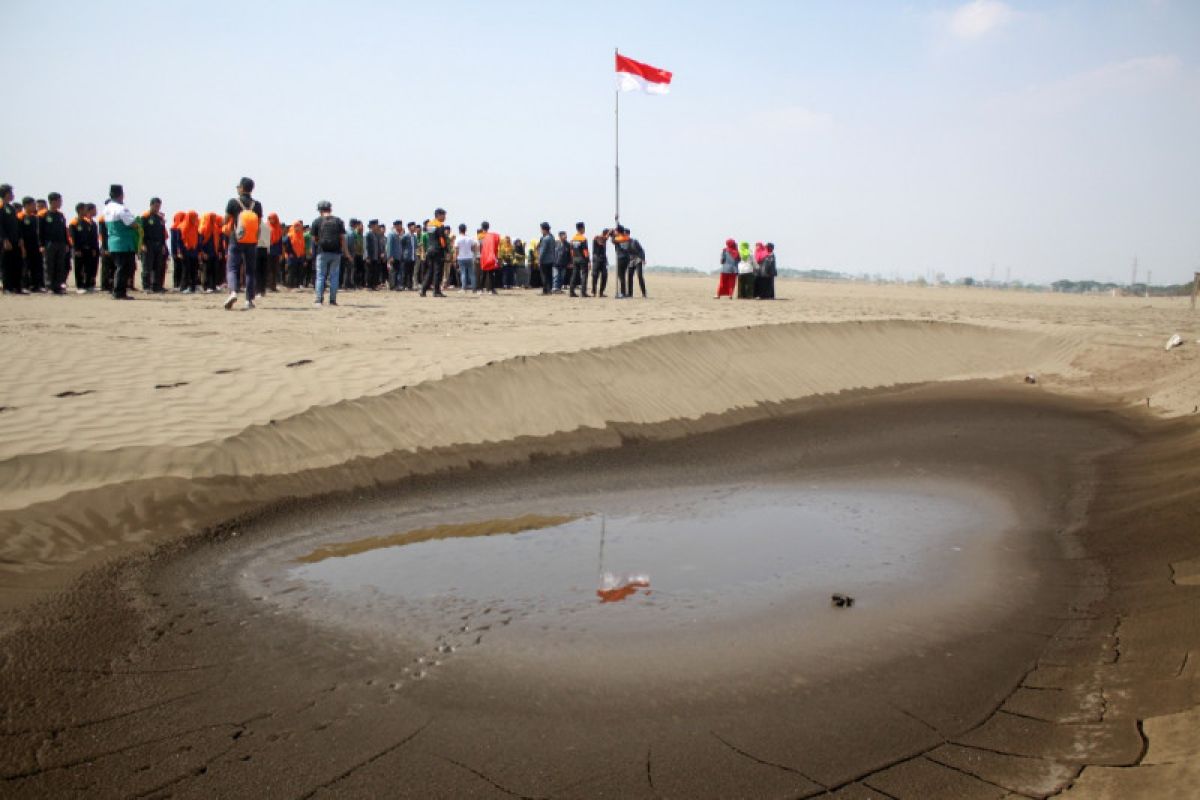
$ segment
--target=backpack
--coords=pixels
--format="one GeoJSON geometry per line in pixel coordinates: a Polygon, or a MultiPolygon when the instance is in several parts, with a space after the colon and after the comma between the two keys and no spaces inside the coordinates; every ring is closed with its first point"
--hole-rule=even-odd
{"type": "Polygon", "coordinates": [[[238,201],[242,208],[236,220],[235,241],[239,244],[253,245],[257,246],[258,242],[260,222],[258,215],[254,212],[252,204],[249,208],[239,199],[238,201]]]}
{"type": "Polygon", "coordinates": [[[317,235],[318,248],[321,252],[330,253],[336,253],[341,252],[341,226],[339,217],[329,216],[321,219],[317,235]]]}

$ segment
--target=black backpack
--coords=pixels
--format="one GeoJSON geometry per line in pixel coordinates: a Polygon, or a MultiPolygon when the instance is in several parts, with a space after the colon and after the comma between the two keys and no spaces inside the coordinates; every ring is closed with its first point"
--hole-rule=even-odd
{"type": "Polygon", "coordinates": [[[321,218],[317,239],[317,244],[320,251],[326,253],[337,253],[342,251],[341,240],[342,223],[338,217],[331,216],[321,218]]]}

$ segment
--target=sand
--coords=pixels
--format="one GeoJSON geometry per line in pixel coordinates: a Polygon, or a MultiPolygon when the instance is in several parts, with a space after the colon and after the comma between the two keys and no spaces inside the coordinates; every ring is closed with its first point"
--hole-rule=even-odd
{"type": "MultiPolygon", "coordinates": [[[[21,660],[11,641],[67,586],[78,603],[85,570],[157,549],[240,515],[286,506],[327,491],[355,491],[434,472],[562,454],[615,450],[633,441],[665,440],[797,411],[796,401],[817,409],[912,385],[986,380],[1033,395],[1099,401],[1169,435],[1157,460],[1138,452],[1136,467],[1146,524],[1173,503],[1194,502],[1195,468],[1174,443],[1196,444],[1189,418],[1200,402],[1200,316],[1188,312],[1187,300],[1065,296],[984,290],[779,282],[779,302],[717,302],[708,278],[651,276],[652,301],[574,300],[518,292],[496,298],[453,295],[440,302],[396,293],[345,293],[338,308],[312,309],[308,293],[269,295],[254,312],[220,312],[215,298],[163,296],[116,304],[103,296],[0,298],[0,333],[9,357],[0,367],[0,608],[6,608],[6,667],[21,660]],[[1177,487],[1164,502],[1155,479],[1165,463],[1175,464],[1177,487]],[[1187,344],[1167,353],[1162,346],[1174,332],[1187,344]]],[[[1174,741],[1179,717],[1194,707],[1200,645],[1177,630],[1197,611],[1191,583],[1200,544],[1174,535],[1168,562],[1131,580],[1127,598],[1113,579],[1110,614],[1147,629],[1146,640],[1184,641],[1176,674],[1146,678],[1185,681],[1162,714],[1145,714],[1138,688],[1127,689],[1138,731],[1174,741]]],[[[1152,758],[1107,774],[1091,767],[1069,775],[1078,794],[1179,773],[1180,759],[1166,743],[1152,758]]],[[[140,595],[129,613],[142,614],[154,603],[140,595]]],[[[1071,687],[1084,686],[1084,677],[1070,673],[1071,687]]],[[[1121,665],[1138,663],[1118,648],[1121,665]]],[[[1122,686],[1141,686],[1133,673],[1122,686]]]]}

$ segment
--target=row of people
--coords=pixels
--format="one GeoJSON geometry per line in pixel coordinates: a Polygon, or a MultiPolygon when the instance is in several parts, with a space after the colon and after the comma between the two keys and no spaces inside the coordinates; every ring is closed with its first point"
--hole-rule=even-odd
{"type": "Polygon", "coordinates": [[[633,296],[635,276],[645,298],[644,249],[622,225],[588,239],[584,223],[578,223],[573,238],[561,230],[555,238],[545,222],[535,245],[494,235],[485,221],[471,237],[463,224],[455,235],[445,223],[444,209],[422,223],[394,221],[390,231],[377,220],[351,220],[348,227],[332,214],[332,205],[324,201],[318,206],[320,216],[309,226],[298,220],[285,228],[275,213],[263,220],[261,204],[252,197],[255,182],[243,177],[223,214],[178,211],[168,227],[158,198],[152,198],[148,211],[136,216],[125,206],[123,186],[113,184],[102,216],[91,203],[77,203],[75,217],[66,222],[59,193],[51,193],[44,202],[27,196],[19,207],[12,204],[12,186],[0,185],[0,238],[4,245],[0,275],[6,292],[45,291],[63,294],[73,261],[77,293],[101,289],[125,300],[134,286],[139,257],[143,292],[166,292],[168,264],[172,266],[172,285],[181,293],[228,291],[225,308],[235,305],[239,286],[246,287],[246,308],[252,308],[255,297],[281,288],[328,287],[334,303],[337,289],[413,290],[440,295],[443,286],[479,292],[520,287],[587,297],[591,272],[591,296],[605,296],[608,282],[608,243],[616,252],[618,298],[633,296]],[[331,239],[320,240],[323,225],[331,239]]]}

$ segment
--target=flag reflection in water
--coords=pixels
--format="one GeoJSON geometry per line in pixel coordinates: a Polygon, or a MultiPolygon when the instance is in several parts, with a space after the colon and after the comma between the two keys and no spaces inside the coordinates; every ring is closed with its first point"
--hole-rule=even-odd
{"type": "Polygon", "coordinates": [[[644,590],[643,594],[650,595],[650,579],[648,575],[638,574],[620,576],[606,572],[601,575],[601,586],[596,591],[600,604],[620,602],[635,594],[640,590],[644,590]]]}

